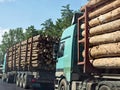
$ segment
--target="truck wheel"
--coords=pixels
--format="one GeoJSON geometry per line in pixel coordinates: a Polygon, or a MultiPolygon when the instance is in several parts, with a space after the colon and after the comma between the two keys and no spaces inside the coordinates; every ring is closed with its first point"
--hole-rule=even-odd
{"type": "Polygon", "coordinates": [[[23,87],[24,89],[28,89],[29,87],[27,79],[27,78],[26,74],[23,79],[23,87]]]}
{"type": "Polygon", "coordinates": [[[6,79],[7,84],[8,83],[10,83],[10,78],[8,76],[6,79]]]}
{"type": "Polygon", "coordinates": [[[68,90],[68,88],[67,83],[65,79],[62,79],[59,85],[58,90],[68,90]]]}
{"type": "Polygon", "coordinates": [[[19,88],[20,84],[20,75],[18,73],[16,80],[16,86],[18,86],[19,88]]]}
{"type": "Polygon", "coordinates": [[[18,79],[16,79],[16,86],[20,87],[19,86],[19,84],[20,84],[18,79]]]}
{"type": "Polygon", "coordinates": [[[4,77],[2,77],[2,81],[5,82],[6,82],[6,78],[4,77]]]}
{"type": "Polygon", "coordinates": [[[5,73],[2,75],[2,81],[5,82],[6,82],[7,76],[5,73]]]}
{"type": "Polygon", "coordinates": [[[2,77],[2,81],[5,82],[6,80],[6,78],[2,77]]]}
{"type": "Polygon", "coordinates": [[[22,89],[23,86],[23,79],[21,78],[19,85],[22,89]]]}
{"type": "Polygon", "coordinates": [[[14,78],[10,75],[8,75],[6,79],[7,84],[8,83],[12,83],[13,79],[14,78]]]}
{"type": "Polygon", "coordinates": [[[106,86],[107,85],[103,85],[101,86],[100,86],[99,90],[111,90],[110,87],[106,86]]]}
{"type": "Polygon", "coordinates": [[[13,83],[14,81],[14,76],[13,75],[9,75],[6,80],[7,83],[13,83]]]}

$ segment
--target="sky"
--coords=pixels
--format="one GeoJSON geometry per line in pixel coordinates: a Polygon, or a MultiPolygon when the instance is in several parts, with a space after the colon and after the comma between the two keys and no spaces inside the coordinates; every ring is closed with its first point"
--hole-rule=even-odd
{"type": "Polygon", "coordinates": [[[23,27],[21,28],[26,29],[28,26],[33,25],[34,25],[36,29],[40,29],[41,28],[41,24],[46,20],[50,18],[55,22],[56,19],[61,17],[61,12],[62,6],[64,6],[68,4],[70,4],[70,9],[75,10],[81,9],[79,8],[88,2],[86,1],[88,0],[0,0],[0,43],[1,45],[2,34],[3,36],[4,32],[9,30],[10,29],[16,29],[14,28],[23,27]]]}

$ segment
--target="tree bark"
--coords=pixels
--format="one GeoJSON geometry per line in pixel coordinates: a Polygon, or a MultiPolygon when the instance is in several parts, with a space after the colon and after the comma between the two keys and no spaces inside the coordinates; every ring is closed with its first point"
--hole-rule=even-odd
{"type": "MultiPolygon", "coordinates": [[[[120,7],[118,7],[118,8],[113,10],[109,12],[99,16],[89,21],[89,25],[90,27],[94,27],[98,25],[105,24],[103,23],[109,22],[116,19],[120,18],[120,7]]],[[[81,29],[85,29],[85,24],[82,24],[81,27],[81,29]]]]}
{"type": "Polygon", "coordinates": [[[116,32],[108,33],[104,34],[91,37],[89,39],[90,46],[99,45],[103,44],[112,43],[120,42],[120,31],[114,31],[116,32]]]}
{"type": "Polygon", "coordinates": [[[116,69],[120,68],[120,57],[110,57],[108,58],[104,58],[96,59],[91,62],[92,63],[94,67],[98,68],[102,69],[100,68],[112,69],[116,69]]]}
{"type": "Polygon", "coordinates": [[[114,43],[104,44],[93,47],[89,50],[90,52],[90,56],[93,58],[97,58],[106,57],[119,56],[120,56],[120,42],[118,43],[114,43]]]}
{"type": "MultiPolygon", "coordinates": [[[[90,36],[93,36],[102,34],[116,31],[120,29],[120,19],[110,22],[100,25],[97,26],[90,29],[89,32],[90,36]]],[[[82,36],[85,36],[85,31],[83,31],[82,34],[82,36]]]]}

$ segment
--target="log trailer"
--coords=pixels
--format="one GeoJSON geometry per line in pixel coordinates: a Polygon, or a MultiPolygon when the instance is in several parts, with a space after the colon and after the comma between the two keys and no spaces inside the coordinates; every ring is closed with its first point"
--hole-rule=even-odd
{"type": "Polygon", "coordinates": [[[14,45],[8,49],[6,54],[4,58],[3,72],[2,79],[2,80],[7,82],[8,83],[16,83],[16,86],[27,89],[28,88],[34,88],[39,87],[43,89],[44,90],[54,90],[54,85],[55,73],[55,69],[56,61],[54,57],[54,52],[53,47],[54,49],[54,44],[57,44],[59,39],[55,37],[46,36],[38,35],[39,36],[35,36],[19,43],[14,45]]]}
{"type": "Polygon", "coordinates": [[[56,72],[55,89],[58,90],[120,90],[120,50],[119,46],[120,38],[119,39],[120,34],[119,33],[115,34],[113,33],[119,32],[120,28],[120,1],[118,0],[90,0],[88,4],[81,8],[82,9],[80,10],[85,12],[78,14],[75,15],[74,23],[63,32],[60,42],[57,61],[56,68],[56,72]],[[113,22],[118,22],[119,23],[115,23],[113,22]]]}

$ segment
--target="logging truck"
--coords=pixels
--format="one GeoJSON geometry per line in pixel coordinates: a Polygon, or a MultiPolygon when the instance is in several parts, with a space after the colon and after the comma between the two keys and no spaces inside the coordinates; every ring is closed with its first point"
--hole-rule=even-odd
{"type": "Polygon", "coordinates": [[[28,88],[34,88],[38,87],[44,90],[53,90],[54,88],[55,70],[56,61],[54,57],[54,44],[57,44],[58,42],[58,38],[54,37],[38,35],[36,36],[35,36],[19,43],[18,43],[7,49],[7,53],[5,54],[3,67],[3,71],[2,80],[7,82],[8,83],[16,83],[16,86],[27,89],[28,88]]]}
{"type": "Polygon", "coordinates": [[[16,82],[16,85],[21,87],[26,88],[31,85],[35,86],[39,85],[45,90],[54,90],[52,89],[59,90],[120,90],[120,0],[90,0],[87,4],[81,8],[81,13],[77,13],[74,15],[72,25],[65,29],[62,34],[61,39],[58,46],[58,40],[45,37],[34,37],[22,42],[18,44],[13,45],[12,47],[7,50],[7,54],[5,55],[4,66],[5,66],[3,75],[2,79],[8,82],[16,82]],[[59,46],[58,52],[56,51],[59,46]]]}
{"type": "Polygon", "coordinates": [[[60,90],[120,90],[120,33],[119,35],[120,29],[120,0],[90,0],[86,5],[81,8],[82,13],[76,14],[75,15],[74,19],[73,24],[64,31],[61,38],[57,58],[56,71],[55,75],[56,75],[55,85],[55,89],[60,90]]]}

